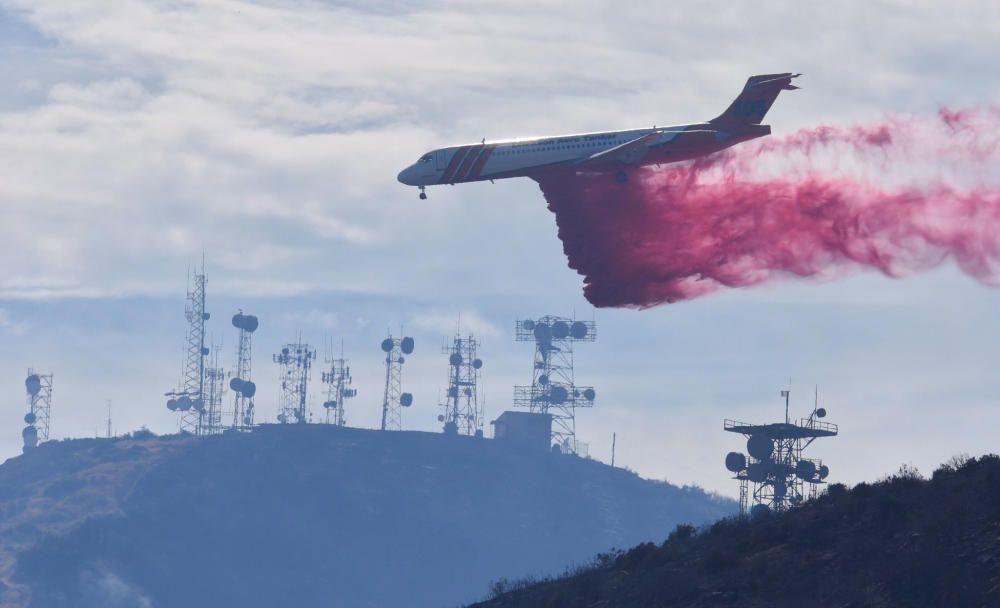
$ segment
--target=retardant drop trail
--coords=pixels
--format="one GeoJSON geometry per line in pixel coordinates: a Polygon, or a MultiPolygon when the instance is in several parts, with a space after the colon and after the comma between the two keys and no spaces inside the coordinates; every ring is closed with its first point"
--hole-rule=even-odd
{"type": "Polygon", "coordinates": [[[585,277],[584,294],[594,306],[643,308],[697,297],[723,288],[755,285],[787,276],[835,278],[862,268],[874,268],[891,277],[901,277],[937,266],[951,257],[963,272],[987,284],[1000,285],[1000,176],[990,175],[1000,155],[1000,112],[995,107],[955,111],[943,108],[934,116],[890,116],[880,125],[846,127],[818,127],[741,146],[697,161],[634,170],[626,184],[616,183],[613,173],[554,171],[536,177],[555,217],[570,267],[585,277]]]}

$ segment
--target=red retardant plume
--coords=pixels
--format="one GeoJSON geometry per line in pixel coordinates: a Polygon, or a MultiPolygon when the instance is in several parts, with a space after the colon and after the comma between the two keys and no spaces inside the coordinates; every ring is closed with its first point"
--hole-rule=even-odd
{"type": "Polygon", "coordinates": [[[570,266],[584,276],[584,294],[594,306],[644,308],[693,298],[727,287],[751,286],[789,276],[834,278],[861,268],[874,268],[891,277],[900,277],[953,260],[961,270],[984,283],[1000,285],[1000,177],[992,174],[1000,159],[1000,111],[992,108],[955,111],[943,108],[933,117],[890,117],[877,126],[819,127],[741,145],[695,161],[631,170],[628,183],[616,184],[613,171],[554,170],[536,177],[556,221],[570,266]]]}

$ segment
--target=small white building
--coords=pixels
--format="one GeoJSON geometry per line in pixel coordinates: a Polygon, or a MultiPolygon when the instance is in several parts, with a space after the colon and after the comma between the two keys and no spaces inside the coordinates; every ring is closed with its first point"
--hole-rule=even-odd
{"type": "Polygon", "coordinates": [[[552,418],[551,414],[517,411],[504,411],[496,420],[492,421],[494,440],[501,441],[532,451],[546,451],[550,449],[552,418]]]}

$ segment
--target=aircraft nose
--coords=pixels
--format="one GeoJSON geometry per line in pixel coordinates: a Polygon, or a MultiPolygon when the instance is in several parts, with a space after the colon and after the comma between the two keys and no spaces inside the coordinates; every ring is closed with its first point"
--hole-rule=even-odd
{"type": "Polygon", "coordinates": [[[398,175],[397,178],[399,182],[405,185],[415,185],[412,178],[413,172],[414,167],[412,165],[402,170],[398,175]]]}

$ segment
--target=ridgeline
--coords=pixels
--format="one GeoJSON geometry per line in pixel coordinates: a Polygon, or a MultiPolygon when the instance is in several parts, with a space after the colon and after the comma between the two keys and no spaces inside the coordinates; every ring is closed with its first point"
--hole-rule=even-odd
{"type": "Polygon", "coordinates": [[[556,580],[507,582],[496,585],[492,600],[476,605],[481,608],[574,607],[609,608],[625,607],[854,608],[986,607],[1000,605],[1000,458],[993,455],[945,464],[927,481],[905,467],[879,484],[859,484],[852,489],[833,484],[825,495],[783,514],[769,514],[750,520],[727,518],[699,531],[689,526],[679,526],[662,545],[643,543],[626,552],[600,554],[590,565],[556,580]]]}
{"type": "Polygon", "coordinates": [[[495,440],[414,432],[380,432],[320,425],[263,427],[250,434],[229,433],[213,437],[153,436],[49,442],[0,466],[0,605],[15,607],[85,606],[204,607],[235,606],[448,607],[485,597],[495,579],[551,575],[598,552],[663,537],[680,522],[703,524],[734,513],[735,504],[697,490],[642,479],[631,472],[573,456],[519,451],[495,440]]]}

